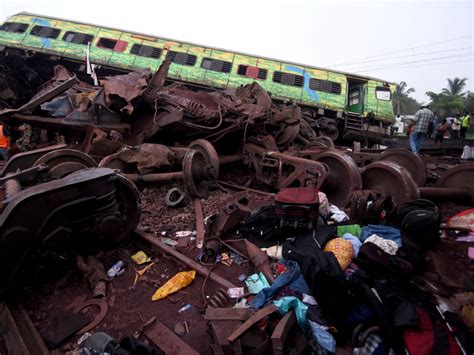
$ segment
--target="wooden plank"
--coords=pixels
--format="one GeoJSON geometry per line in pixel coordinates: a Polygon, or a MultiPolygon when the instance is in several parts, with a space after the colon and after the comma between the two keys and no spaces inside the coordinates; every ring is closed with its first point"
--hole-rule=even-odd
{"type": "Polygon", "coordinates": [[[10,306],[10,310],[13,317],[20,333],[26,346],[31,354],[45,355],[49,355],[50,353],[37,330],[23,306],[19,305],[20,306],[10,306]]]}
{"type": "Polygon", "coordinates": [[[0,306],[0,326],[5,344],[9,354],[23,354],[27,355],[30,354],[26,345],[16,324],[10,311],[6,305],[3,302],[0,306]]]}
{"type": "Polygon", "coordinates": [[[165,354],[170,355],[199,355],[199,353],[192,348],[187,344],[179,337],[172,331],[168,328],[160,321],[156,320],[155,323],[144,332],[145,336],[156,346],[160,348],[165,354]]]}
{"type": "Polygon", "coordinates": [[[291,329],[295,323],[296,319],[294,311],[292,310],[285,314],[279,322],[275,328],[273,333],[271,336],[272,346],[274,355],[283,354],[284,345],[287,337],[291,329]]]}
{"type": "Polygon", "coordinates": [[[245,322],[228,337],[228,342],[232,342],[234,341],[249,329],[255,324],[262,319],[275,312],[279,310],[277,306],[272,304],[272,305],[266,307],[260,310],[254,314],[245,322]]]}

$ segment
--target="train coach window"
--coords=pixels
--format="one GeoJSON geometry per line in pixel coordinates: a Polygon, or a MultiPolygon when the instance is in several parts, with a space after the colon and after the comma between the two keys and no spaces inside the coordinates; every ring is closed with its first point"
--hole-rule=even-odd
{"type": "Polygon", "coordinates": [[[391,92],[389,88],[383,87],[376,87],[376,98],[379,100],[390,101],[391,97],[391,92]]]}
{"type": "Polygon", "coordinates": [[[62,30],[50,27],[42,26],[34,26],[31,31],[30,34],[36,36],[46,38],[56,39],[59,35],[61,31],[62,30]]]}
{"type": "Polygon", "coordinates": [[[128,43],[124,41],[106,38],[102,37],[98,41],[96,45],[100,48],[108,49],[119,52],[123,52],[126,48],[128,44],[128,43]]]}
{"type": "Polygon", "coordinates": [[[292,86],[303,87],[304,83],[304,79],[303,76],[277,71],[275,71],[273,75],[273,81],[279,83],[286,85],[292,86]]]}
{"type": "Polygon", "coordinates": [[[204,58],[201,64],[201,68],[218,72],[230,73],[232,67],[232,63],[230,62],[215,59],[209,58],[204,58]]]}
{"type": "Polygon", "coordinates": [[[355,89],[349,93],[349,106],[355,105],[359,103],[360,101],[360,90],[361,89],[357,88],[355,89]]]}
{"type": "Polygon", "coordinates": [[[237,72],[238,75],[246,76],[250,78],[257,79],[265,80],[267,77],[267,70],[253,66],[241,65],[239,65],[237,72]]]}
{"type": "Polygon", "coordinates": [[[29,25],[24,23],[7,22],[0,26],[0,30],[3,31],[14,33],[18,33],[19,34],[24,33],[27,29],[29,25]]]}
{"type": "Polygon", "coordinates": [[[89,43],[91,43],[94,37],[93,35],[75,32],[71,31],[67,31],[64,35],[62,39],[68,42],[77,44],[86,45],[89,43]]]}
{"type": "Polygon", "coordinates": [[[339,83],[326,80],[323,80],[311,78],[309,81],[309,88],[312,90],[336,94],[341,94],[341,84],[339,83]]]}
{"type": "Polygon", "coordinates": [[[181,52],[172,51],[168,51],[167,58],[172,62],[176,64],[192,66],[194,66],[197,60],[197,56],[181,52]]]}
{"type": "Polygon", "coordinates": [[[134,44],[131,49],[130,52],[131,53],[139,56],[152,58],[156,58],[156,59],[160,57],[162,50],[161,48],[158,48],[150,46],[137,44],[134,44]]]}

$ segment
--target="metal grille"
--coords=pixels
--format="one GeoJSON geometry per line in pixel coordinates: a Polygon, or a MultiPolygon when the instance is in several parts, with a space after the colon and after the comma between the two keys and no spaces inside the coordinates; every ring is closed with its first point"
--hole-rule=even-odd
{"type": "Polygon", "coordinates": [[[230,73],[232,67],[232,63],[230,62],[214,59],[209,58],[205,58],[202,60],[201,67],[204,69],[210,70],[218,72],[230,73]]]}
{"type": "Polygon", "coordinates": [[[172,62],[176,64],[192,66],[194,66],[197,60],[197,56],[181,52],[172,51],[168,51],[167,58],[172,62]]]}
{"type": "Polygon", "coordinates": [[[134,44],[131,49],[130,53],[140,56],[152,58],[159,58],[161,54],[162,50],[161,48],[158,48],[150,46],[137,44],[134,44]]]}
{"type": "Polygon", "coordinates": [[[97,41],[97,46],[102,48],[111,49],[113,50],[115,47],[117,43],[117,40],[110,39],[106,38],[100,38],[98,42],[97,41]]]}
{"type": "Polygon", "coordinates": [[[0,26],[0,30],[3,31],[14,33],[20,33],[18,34],[24,33],[27,29],[29,25],[27,24],[21,23],[7,22],[0,26]]]}
{"type": "Polygon", "coordinates": [[[30,33],[32,35],[40,37],[47,38],[56,39],[59,35],[61,31],[60,29],[56,29],[51,27],[39,26],[34,26],[30,33]]]}
{"type": "Polygon", "coordinates": [[[316,91],[331,93],[336,94],[341,94],[341,85],[340,83],[324,80],[311,78],[309,82],[309,88],[316,91]]]}
{"type": "Polygon", "coordinates": [[[273,77],[273,81],[279,83],[286,85],[299,87],[303,87],[304,83],[304,80],[303,76],[277,71],[275,71],[273,77]]]}
{"type": "Polygon", "coordinates": [[[84,45],[88,45],[86,44],[91,43],[94,37],[93,35],[75,32],[71,31],[67,31],[63,37],[63,40],[69,42],[84,45]]]}

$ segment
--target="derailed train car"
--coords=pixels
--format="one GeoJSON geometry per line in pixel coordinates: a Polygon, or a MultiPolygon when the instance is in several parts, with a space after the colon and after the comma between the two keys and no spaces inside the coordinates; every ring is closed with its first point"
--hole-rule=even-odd
{"type": "MultiPolygon", "coordinates": [[[[30,63],[35,63],[35,70],[41,78],[38,82],[51,77],[53,64],[61,64],[79,74],[87,72],[88,62],[99,66],[98,73],[117,73],[146,68],[156,71],[167,57],[172,62],[168,74],[168,80],[182,82],[194,88],[226,89],[257,82],[278,102],[293,102],[301,106],[306,125],[318,133],[332,138],[377,140],[390,134],[389,126],[395,122],[391,101],[394,84],[379,79],[293,63],[157,37],[55,18],[26,13],[20,13],[9,18],[0,27],[0,49],[3,55],[14,52],[30,63]]],[[[0,88],[0,100],[5,100],[11,92],[5,88],[0,88]]],[[[29,85],[33,82],[32,78],[28,78],[29,85]]]]}

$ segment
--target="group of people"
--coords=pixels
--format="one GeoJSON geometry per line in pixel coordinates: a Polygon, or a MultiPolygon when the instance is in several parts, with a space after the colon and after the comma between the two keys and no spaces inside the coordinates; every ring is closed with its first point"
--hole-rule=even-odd
{"type": "Polygon", "coordinates": [[[415,115],[410,121],[408,128],[410,147],[414,154],[419,154],[420,150],[425,138],[434,135],[436,145],[438,142],[441,146],[445,136],[450,134],[450,137],[456,139],[460,137],[463,141],[466,137],[466,133],[471,124],[471,117],[474,116],[474,113],[465,112],[463,116],[459,113],[454,117],[443,118],[440,122],[436,113],[435,113],[430,110],[428,105],[422,105],[415,115]]]}

